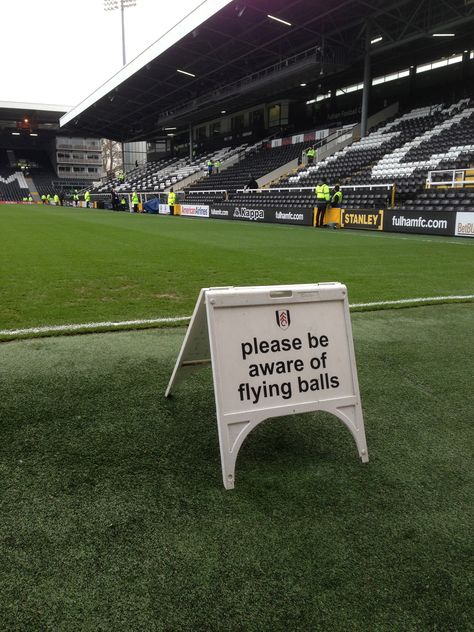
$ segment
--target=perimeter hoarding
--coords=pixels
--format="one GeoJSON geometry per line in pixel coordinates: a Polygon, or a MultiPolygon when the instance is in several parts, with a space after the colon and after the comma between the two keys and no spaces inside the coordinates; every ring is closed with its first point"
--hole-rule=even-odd
{"type": "Polygon", "coordinates": [[[284,207],[273,206],[269,207],[262,205],[255,204],[249,205],[237,205],[227,202],[212,204],[210,210],[210,217],[218,219],[229,219],[254,222],[302,225],[311,226],[313,213],[312,208],[291,209],[284,207]]]}
{"type": "Polygon", "coordinates": [[[396,232],[453,236],[455,227],[456,213],[447,211],[408,213],[400,211],[385,210],[384,230],[390,232],[396,232]]]}
{"type": "Polygon", "coordinates": [[[181,204],[180,207],[180,215],[183,216],[195,217],[204,218],[209,218],[210,214],[209,206],[205,205],[201,205],[181,204]]]}
{"type": "Polygon", "coordinates": [[[384,210],[356,209],[347,209],[343,208],[341,211],[341,228],[372,230],[384,231],[384,210]]]}
{"type": "Polygon", "coordinates": [[[457,236],[470,237],[474,237],[474,212],[456,212],[455,235],[457,236]]]}
{"type": "Polygon", "coordinates": [[[236,458],[246,436],[262,421],[269,418],[323,410],[336,416],[345,424],[354,438],[361,461],[368,462],[368,456],[356,368],[346,287],[338,282],[287,286],[266,286],[242,288],[210,288],[202,289],[166,392],[166,396],[189,373],[207,365],[212,364],[223,481],[227,490],[234,487],[236,458]]]}

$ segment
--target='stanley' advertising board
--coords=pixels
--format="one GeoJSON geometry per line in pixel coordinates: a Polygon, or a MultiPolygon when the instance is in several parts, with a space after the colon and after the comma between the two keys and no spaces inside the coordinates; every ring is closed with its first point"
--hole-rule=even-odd
{"type": "Polygon", "coordinates": [[[212,363],[224,487],[234,488],[235,464],[240,446],[254,427],[266,418],[322,410],[333,413],[345,424],[355,439],[360,458],[366,463],[368,457],[353,345],[346,286],[337,283],[287,286],[265,286],[250,288],[223,288],[202,290],[167,390],[167,396],[184,375],[208,363],[212,363]]]}
{"type": "Polygon", "coordinates": [[[378,230],[382,231],[384,227],[384,210],[373,211],[365,209],[342,209],[341,216],[341,227],[345,228],[371,230],[378,230]]]}

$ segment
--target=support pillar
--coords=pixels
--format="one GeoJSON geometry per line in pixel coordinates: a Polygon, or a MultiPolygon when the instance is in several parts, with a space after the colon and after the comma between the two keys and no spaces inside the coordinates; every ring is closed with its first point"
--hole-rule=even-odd
{"type": "Polygon", "coordinates": [[[192,162],[193,159],[193,130],[191,122],[189,125],[189,157],[192,162]]]}
{"type": "Polygon", "coordinates": [[[362,103],[361,120],[361,138],[365,137],[367,133],[368,110],[369,104],[371,81],[371,73],[370,42],[371,32],[369,22],[366,25],[366,43],[365,48],[364,73],[362,103]]]}

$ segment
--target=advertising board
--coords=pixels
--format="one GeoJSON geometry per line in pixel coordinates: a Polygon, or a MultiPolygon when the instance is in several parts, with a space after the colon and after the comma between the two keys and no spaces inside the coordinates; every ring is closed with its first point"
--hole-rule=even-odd
{"type": "Polygon", "coordinates": [[[181,204],[181,215],[184,216],[196,217],[205,218],[210,218],[209,206],[205,205],[199,205],[181,204]]]}
{"type": "Polygon", "coordinates": [[[356,209],[345,209],[341,209],[341,228],[372,230],[378,230],[380,231],[384,229],[384,210],[356,209]]]}
{"type": "Polygon", "coordinates": [[[458,236],[470,237],[474,237],[474,212],[457,212],[456,214],[455,235],[458,236]]]}
{"type": "Polygon", "coordinates": [[[452,236],[454,232],[456,217],[456,213],[443,211],[410,213],[399,211],[386,210],[384,220],[384,230],[390,232],[396,232],[426,234],[452,236]]]}
{"type": "Polygon", "coordinates": [[[210,211],[210,217],[218,219],[233,219],[243,221],[273,223],[301,225],[312,226],[312,208],[290,209],[287,207],[278,207],[254,204],[244,205],[237,205],[227,202],[212,204],[210,211]]]}

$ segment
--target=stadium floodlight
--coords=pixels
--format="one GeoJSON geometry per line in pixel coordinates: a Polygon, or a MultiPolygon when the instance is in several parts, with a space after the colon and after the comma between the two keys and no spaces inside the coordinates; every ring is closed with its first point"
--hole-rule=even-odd
{"type": "Polygon", "coordinates": [[[267,17],[271,19],[279,22],[287,26],[291,27],[292,25],[291,23],[285,20],[278,17],[274,16],[270,14],[267,14],[267,17]]]}
{"type": "Polygon", "coordinates": [[[378,37],[373,38],[370,42],[372,45],[377,43],[383,40],[383,38],[382,36],[378,36],[378,37]]]}
{"type": "Polygon", "coordinates": [[[175,130],[178,128],[176,127],[164,127],[163,129],[166,131],[175,130]]]}
{"type": "Polygon", "coordinates": [[[181,74],[182,74],[195,78],[196,76],[196,75],[190,72],[179,69],[177,69],[177,72],[181,74]]]}
{"type": "Polygon", "coordinates": [[[36,137],[38,136],[38,133],[36,133],[30,132],[30,134],[28,135],[36,137]]]}
{"type": "Polygon", "coordinates": [[[306,101],[306,105],[314,104],[316,101],[316,99],[313,99],[306,101]]]}
{"type": "Polygon", "coordinates": [[[432,36],[435,37],[455,37],[455,33],[433,33],[432,36]]]}
{"type": "Polygon", "coordinates": [[[127,7],[137,6],[136,5],[137,0],[104,0],[104,11],[111,11],[119,9],[121,10],[121,16],[122,38],[122,50],[123,66],[127,65],[126,64],[125,31],[124,18],[124,9],[127,7]]]}
{"type": "Polygon", "coordinates": [[[300,83],[300,87],[306,87],[307,85],[307,83],[300,83]]]}
{"type": "Polygon", "coordinates": [[[227,111],[225,110],[221,110],[221,114],[226,114],[227,111]]]}
{"type": "Polygon", "coordinates": [[[20,134],[20,132],[13,132],[10,134],[17,136],[21,135],[20,134]]]}

